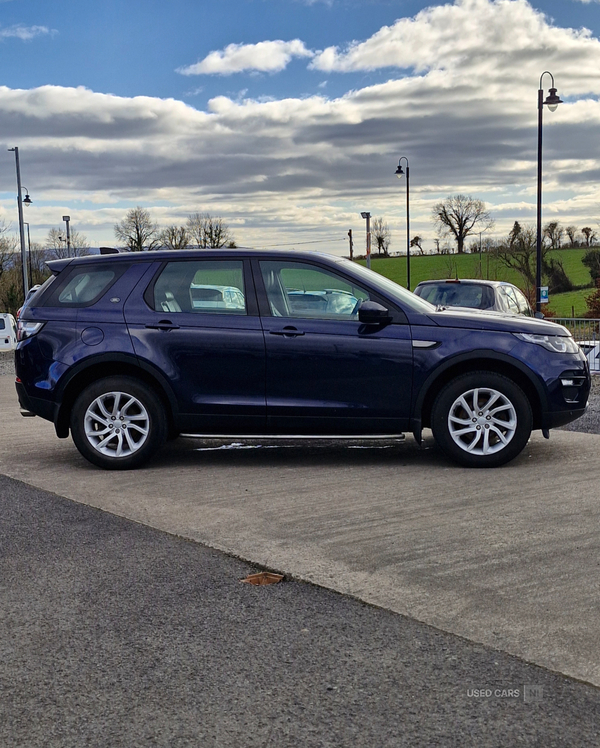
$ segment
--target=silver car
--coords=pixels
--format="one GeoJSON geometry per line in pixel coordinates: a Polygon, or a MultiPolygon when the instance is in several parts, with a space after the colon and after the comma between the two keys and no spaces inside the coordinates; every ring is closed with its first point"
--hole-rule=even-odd
{"type": "Polygon", "coordinates": [[[438,307],[461,307],[529,316],[535,315],[527,299],[520,289],[509,282],[473,279],[443,279],[423,281],[415,288],[414,293],[438,307]]]}

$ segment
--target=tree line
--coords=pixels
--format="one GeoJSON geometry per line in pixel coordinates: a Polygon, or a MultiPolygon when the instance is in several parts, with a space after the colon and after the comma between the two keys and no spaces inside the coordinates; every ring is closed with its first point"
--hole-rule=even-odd
{"type": "MultiPolygon", "coordinates": [[[[222,218],[198,212],[189,215],[184,226],[171,225],[162,228],[152,220],[150,212],[138,206],[127,212],[123,220],[114,225],[114,234],[119,246],[130,251],[144,251],[160,249],[215,248],[236,246],[231,230],[222,218]]],[[[90,244],[85,234],[71,229],[69,247],[67,243],[66,232],[60,228],[50,228],[43,243],[32,242],[27,256],[29,287],[42,283],[50,275],[46,263],[51,260],[89,255],[90,244]]],[[[23,284],[19,237],[9,232],[9,227],[4,221],[0,221],[0,309],[14,314],[23,302],[23,284]]]]}
{"type": "Polygon", "coordinates": [[[114,225],[115,238],[129,251],[144,251],[160,249],[215,248],[227,247],[236,248],[234,238],[228,226],[221,217],[212,217],[209,213],[194,212],[188,216],[184,226],[173,224],[161,229],[152,219],[148,210],[138,206],[129,211],[123,220],[114,225]]]}
{"type": "MultiPolygon", "coordinates": [[[[452,253],[452,248],[448,241],[453,243],[458,254],[478,252],[493,246],[494,241],[487,239],[483,245],[482,235],[494,228],[495,223],[484,202],[471,196],[459,194],[450,196],[434,205],[431,212],[431,218],[435,231],[434,245],[436,254],[452,253]],[[473,240],[467,246],[467,240],[470,236],[473,240]]],[[[544,246],[549,249],[558,249],[566,247],[593,247],[598,239],[598,231],[588,225],[580,229],[574,225],[563,226],[560,222],[553,221],[544,225],[542,233],[544,246]]],[[[382,217],[376,217],[371,223],[372,246],[378,255],[388,257],[391,243],[391,233],[388,225],[382,217]]],[[[424,240],[422,236],[416,235],[410,238],[410,247],[417,249],[419,254],[424,254],[423,244],[424,240]]],[[[510,245],[511,239],[509,235],[508,240],[510,245]]]]}

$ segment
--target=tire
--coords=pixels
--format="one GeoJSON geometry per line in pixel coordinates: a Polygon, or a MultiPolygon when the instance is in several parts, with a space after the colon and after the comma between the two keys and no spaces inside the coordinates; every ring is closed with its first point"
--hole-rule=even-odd
{"type": "Polygon", "coordinates": [[[498,467],[515,458],[524,448],[531,434],[533,419],[530,402],[520,387],[509,378],[492,372],[480,371],[459,376],[448,383],[437,396],[432,409],[431,426],[436,442],[448,457],[465,467],[498,467]]]}
{"type": "Polygon", "coordinates": [[[167,424],[163,405],[153,390],[135,378],[124,376],[112,376],[100,380],[86,387],[77,398],[72,408],[70,424],[73,441],[81,454],[92,463],[105,469],[122,470],[136,468],[147,462],[164,443],[167,435],[167,424]]]}

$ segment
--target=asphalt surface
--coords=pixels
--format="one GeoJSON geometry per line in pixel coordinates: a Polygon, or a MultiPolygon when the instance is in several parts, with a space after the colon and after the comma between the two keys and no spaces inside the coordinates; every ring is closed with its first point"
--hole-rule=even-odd
{"type": "Polygon", "coordinates": [[[306,583],[291,581],[256,588],[240,581],[256,567],[202,546],[0,476],[0,628],[0,745],[12,748],[104,748],[153,746],[218,748],[327,748],[464,746],[591,746],[600,744],[600,694],[596,689],[393,613],[306,583]]]}

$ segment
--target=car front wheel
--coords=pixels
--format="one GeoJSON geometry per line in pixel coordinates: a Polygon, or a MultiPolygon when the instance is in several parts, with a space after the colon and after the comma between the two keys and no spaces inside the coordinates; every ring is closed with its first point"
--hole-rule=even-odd
{"type": "Polygon", "coordinates": [[[165,441],[167,432],[165,413],[160,400],[153,390],[133,377],[115,376],[102,379],[88,386],[76,399],[71,414],[71,431],[73,440],[80,453],[92,463],[106,469],[130,469],[138,467],[149,460],[165,441]]]}
{"type": "Polygon", "coordinates": [[[461,465],[469,467],[498,467],[515,458],[525,446],[530,436],[533,423],[532,410],[528,399],[520,387],[510,379],[499,374],[481,371],[462,375],[449,382],[439,393],[433,405],[431,425],[435,439],[446,455],[461,465]]]}

